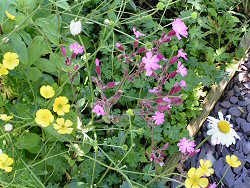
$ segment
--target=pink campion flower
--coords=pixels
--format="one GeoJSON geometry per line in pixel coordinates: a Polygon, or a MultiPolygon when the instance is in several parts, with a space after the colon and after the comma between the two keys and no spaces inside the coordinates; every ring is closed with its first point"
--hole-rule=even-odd
{"type": "Polygon", "coordinates": [[[125,51],[124,47],[119,43],[116,43],[116,46],[119,50],[124,51],[125,51]]]}
{"type": "Polygon", "coordinates": [[[95,105],[92,111],[93,112],[97,114],[98,116],[101,115],[105,115],[105,113],[103,107],[99,105],[95,105]]]}
{"type": "Polygon", "coordinates": [[[168,103],[171,103],[171,99],[167,97],[164,97],[163,100],[164,101],[168,103]]]}
{"type": "Polygon", "coordinates": [[[75,52],[73,53],[77,55],[78,54],[82,54],[84,51],[84,47],[80,45],[77,43],[72,43],[74,44],[70,44],[69,49],[70,47],[71,51],[75,52]]]}
{"type": "Polygon", "coordinates": [[[152,89],[147,90],[151,93],[156,93],[157,92],[157,88],[155,87],[152,89]]]}
{"type": "Polygon", "coordinates": [[[186,88],[186,86],[187,86],[185,81],[183,79],[180,83],[180,86],[186,88]]]}
{"type": "Polygon", "coordinates": [[[100,66],[100,60],[96,58],[95,62],[96,66],[100,66]]]}
{"type": "Polygon", "coordinates": [[[185,138],[184,136],[183,140],[182,138],[177,145],[179,148],[179,152],[180,150],[183,154],[192,153],[195,151],[195,146],[196,146],[195,142],[185,138]]]}
{"type": "Polygon", "coordinates": [[[164,123],[164,113],[158,112],[159,111],[155,112],[155,114],[156,115],[152,116],[153,120],[155,120],[155,124],[160,125],[164,123]]]}
{"type": "Polygon", "coordinates": [[[136,39],[139,39],[140,36],[147,36],[145,34],[141,33],[138,31],[137,32],[135,27],[133,27],[133,31],[136,37],[136,39]]]}
{"type": "Polygon", "coordinates": [[[170,60],[169,62],[170,64],[171,65],[178,61],[178,56],[173,56],[170,60]]]}
{"type": "Polygon", "coordinates": [[[154,55],[153,57],[153,53],[151,51],[146,53],[146,57],[143,57],[142,59],[142,63],[144,63],[145,64],[146,76],[151,76],[153,72],[152,71],[152,70],[156,70],[162,67],[158,64],[157,63],[161,60],[156,56],[158,55],[154,55]]]}
{"type": "Polygon", "coordinates": [[[64,57],[66,57],[66,48],[63,46],[62,45],[61,51],[64,57]]]}
{"type": "Polygon", "coordinates": [[[178,55],[176,56],[184,58],[186,60],[188,60],[187,55],[183,50],[184,49],[180,49],[179,51],[178,49],[178,55]]]}
{"type": "Polygon", "coordinates": [[[216,182],[212,183],[214,184],[209,184],[208,188],[216,188],[217,186],[216,182]]]}
{"type": "Polygon", "coordinates": [[[182,63],[183,62],[178,62],[178,66],[177,71],[178,72],[180,73],[182,77],[184,77],[188,74],[187,71],[187,70],[182,63]]]}
{"type": "Polygon", "coordinates": [[[176,18],[172,24],[172,28],[175,32],[176,36],[177,36],[178,40],[181,40],[181,36],[179,35],[181,35],[186,38],[187,38],[188,34],[187,29],[188,31],[188,29],[183,21],[179,18],[177,18],[177,20],[176,18]]]}

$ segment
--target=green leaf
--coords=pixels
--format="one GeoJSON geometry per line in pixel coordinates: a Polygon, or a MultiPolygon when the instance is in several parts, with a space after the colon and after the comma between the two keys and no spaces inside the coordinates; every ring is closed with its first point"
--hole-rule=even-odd
{"type": "Polygon", "coordinates": [[[45,38],[41,36],[37,36],[31,41],[33,42],[29,45],[28,50],[28,55],[29,61],[28,65],[30,66],[31,65],[39,59],[42,55],[46,55],[46,54],[50,53],[50,50],[48,45],[45,39],[43,39],[45,38]]]}
{"type": "Polygon", "coordinates": [[[64,142],[72,141],[73,140],[73,136],[71,135],[66,134],[64,135],[57,133],[57,131],[52,127],[54,126],[51,126],[47,127],[44,129],[47,136],[50,137],[54,137],[56,141],[58,139],[59,141],[64,142]]]}
{"type": "Polygon", "coordinates": [[[22,38],[18,35],[20,34],[14,33],[13,33],[10,38],[10,44],[13,48],[15,52],[19,55],[20,62],[26,65],[28,64],[28,54],[27,50],[26,45],[22,40],[22,38]]]}
{"type": "Polygon", "coordinates": [[[25,72],[25,75],[26,73],[28,79],[35,82],[39,80],[42,76],[42,72],[36,67],[28,67],[25,72]]]}
{"type": "Polygon", "coordinates": [[[61,8],[66,10],[70,9],[70,7],[67,1],[68,0],[48,0],[57,6],[61,8]]]}
{"type": "Polygon", "coordinates": [[[61,35],[60,35],[59,31],[58,18],[60,18],[56,15],[51,15],[46,18],[40,18],[36,19],[35,23],[39,26],[44,33],[45,36],[54,44],[58,46],[59,44],[59,39],[61,35]]]}
{"type": "Polygon", "coordinates": [[[15,2],[14,1],[6,0],[1,0],[0,3],[0,23],[3,23],[4,19],[7,19],[5,12],[7,9],[9,13],[10,11],[10,9],[15,9],[13,8],[15,7],[11,8],[11,4],[12,6],[15,2]]]}
{"type": "Polygon", "coordinates": [[[24,149],[28,150],[34,148],[38,146],[41,146],[41,140],[40,136],[34,133],[27,133],[22,136],[17,137],[17,139],[15,143],[15,146],[19,149],[24,149]]]}
{"type": "Polygon", "coordinates": [[[42,58],[41,58],[37,60],[33,65],[40,69],[43,73],[44,72],[50,73],[56,76],[57,75],[56,70],[57,72],[57,68],[56,64],[55,64],[52,62],[46,59],[42,58]]]}

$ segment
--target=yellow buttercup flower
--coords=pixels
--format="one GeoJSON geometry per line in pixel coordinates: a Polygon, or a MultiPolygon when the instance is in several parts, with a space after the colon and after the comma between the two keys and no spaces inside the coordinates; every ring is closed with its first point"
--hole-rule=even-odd
{"type": "Polygon", "coordinates": [[[0,119],[4,121],[8,121],[12,119],[13,118],[13,114],[12,116],[8,116],[5,114],[0,114],[0,119]]]}
{"type": "Polygon", "coordinates": [[[48,86],[42,86],[40,89],[40,93],[43,97],[47,99],[51,98],[55,95],[55,91],[54,90],[51,86],[47,85],[48,86]]]}
{"type": "Polygon", "coordinates": [[[211,175],[212,174],[214,174],[214,169],[210,167],[212,167],[212,162],[209,160],[205,160],[205,162],[202,158],[200,161],[200,167],[199,168],[203,170],[203,172],[207,177],[211,175]]]}
{"type": "Polygon", "coordinates": [[[64,114],[69,112],[70,108],[70,105],[68,103],[68,99],[64,96],[60,96],[56,98],[54,103],[53,106],[53,111],[57,113],[59,115],[64,115],[64,114]]]}
{"type": "Polygon", "coordinates": [[[191,168],[188,172],[188,178],[185,180],[185,184],[186,188],[198,188],[202,187],[203,188],[208,186],[208,182],[209,183],[207,178],[202,178],[203,175],[204,177],[204,173],[202,169],[198,168],[199,169],[191,168]]]}
{"type": "Polygon", "coordinates": [[[7,155],[5,154],[1,154],[0,157],[0,169],[1,169],[7,172],[11,172],[13,168],[11,166],[14,162],[14,160],[7,155]]]}
{"type": "Polygon", "coordinates": [[[1,64],[0,65],[0,76],[5,75],[7,75],[9,73],[8,69],[1,64]]]}
{"type": "Polygon", "coordinates": [[[54,128],[55,129],[56,129],[59,134],[71,134],[73,130],[74,129],[70,127],[73,125],[72,121],[68,120],[65,121],[64,118],[57,118],[56,123],[53,124],[54,128]]]}
{"type": "Polygon", "coordinates": [[[50,125],[50,122],[51,124],[54,120],[54,117],[51,112],[47,109],[41,109],[36,112],[36,116],[35,120],[37,124],[41,125],[42,127],[46,127],[50,125]]]}
{"type": "Polygon", "coordinates": [[[15,53],[8,52],[4,54],[3,65],[5,67],[10,70],[13,70],[17,65],[18,67],[19,62],[18,55],[15,53]]]}
{"type": "Polygon", "coordinates": [[[241,165],[241,161],[239,161],[237,156],[233,155],[231,156],[227,155],[226,158],[226,162],[232,167],[236,168],[240,166],[241,165]]]}
{"type": "Polygon", "coordinates": [[[5,13],[8,18],[12,20],[15,20],[17,18],[15,16],[11,14],[6,10],[5,13]]]}

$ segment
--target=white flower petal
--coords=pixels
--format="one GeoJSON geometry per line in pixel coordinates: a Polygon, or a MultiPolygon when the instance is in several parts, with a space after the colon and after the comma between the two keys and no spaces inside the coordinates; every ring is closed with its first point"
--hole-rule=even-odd
{"type": "Polygon", "coordinates": [[[218,114],[220,120],[224,120],[222,112],[219,111],[218,114]]]}
{"type": "Polygon", "coordinates": [[[225,119],[227,119],[225,120],[229,122],[231,118],[231,115],[227,115],[225,119]]]}

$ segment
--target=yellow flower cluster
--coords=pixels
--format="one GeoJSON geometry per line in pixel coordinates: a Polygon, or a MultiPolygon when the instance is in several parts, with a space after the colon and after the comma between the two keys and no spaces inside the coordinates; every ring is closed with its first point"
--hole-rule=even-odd
{"type": "Polygon", "coordinates": [[[5,75],[7,75],[9,72],[9,70],[13,70],[17,65],[18,67],[19,62],[18,55],[16,53],[8,52],[4,54],[4,58],[2,64],[0,64],[0,76],[5,75]]]}
{"type": "MultiPolygon", "coordinates": [[[[209,160],[205,160],[201,159],[200,162],[200,167],[197,169],[192,167],[188,172],[188,177],[185,181],[185,184],[186,188],[202,188],[207,187],[209,182],[208,181],[207,177],[213,174],[214,174],[214,170],[212,167],[212,162],[209,160]]],[[[239,161],[237,156],[233,155],[231,156],[227,155],[226,157],[226,161],[229,165],[230,166],[236,168],[240,166],[241,164],[241,162],[239,161]]]]}
{"type": "Polygon", "coordinates": [[[11,172],[13,168],[11,166],[14,162],[15,161],[6,154],[0,154],[0,169],[1,169],[7,172],[11,172]]]}
{"type": "Polygon", "coordinates": [[[207,177],[213,174],[214,173],[214,169],[210,168],[212,167],[212,162],[209,160],[205,160],[205,162],[202,158],[200,161],[200,165],[198,169],[192,168],[188,171],[188,177],[185,182],[185,184],[186,188],[191,188],[195,187],[199,188],[202,187],[207,187],[209,182],[208,181],[207,177]]]}
{"type": "MultiPolygon", "coordinates": [[[[36,116],[35,120],[37,124],[41,125],[43,127],[48,127],[49,125],[53,123],[53,124],[54,129],[60,134],[71,134],[73,131],[73,127],[72,129],[73,124],[71,120],[66,120],[63,118],[58,118],[56,119],[56,123],[54,123],[54,117],[49,109],[41,109],[36,112],[36,116]]],[[[57,113],[60,116],[62,116],[70,111],[70,104],[68,104],[68,100],[67,97],[63,96],[60,96],[56,98],[54,103],[53,106],[53,111],[57,113]]],[[[51,98],[55,95],[55,91],[54,90],[51,86],[47,85],[48,86],[42,86],[40,89],[40,93],[43,97],[47,99],[51,98]]]]}

